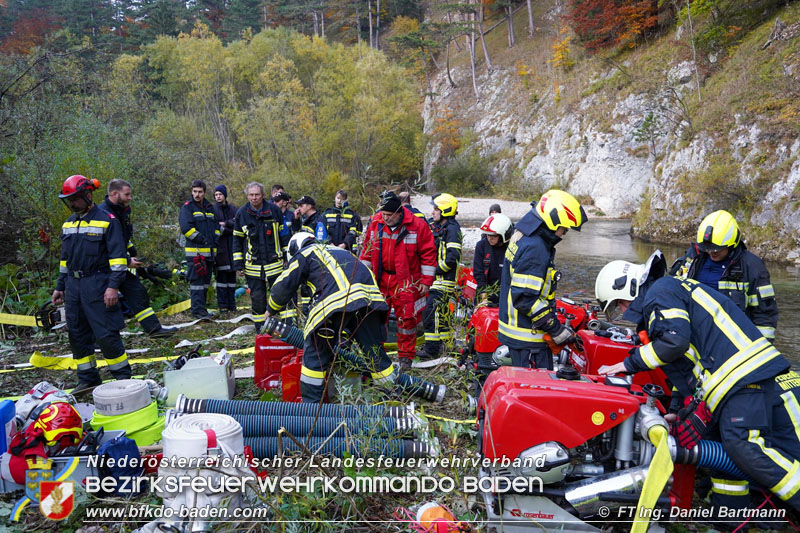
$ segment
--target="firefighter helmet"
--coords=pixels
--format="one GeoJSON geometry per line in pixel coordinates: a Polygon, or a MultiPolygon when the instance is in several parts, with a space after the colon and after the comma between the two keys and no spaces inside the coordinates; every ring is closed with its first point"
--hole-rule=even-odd
{"type": "Polygon", "coordinates": [[[294,234],[290,240],[288,247],[288,252],[290,257],[293,257],[295,255],[303,248],[307,245],[315,241],[314,235],[305,231],[294,234]]]}
{"type": "Polygon", "coordinates": [[[609,320],[614,320],[618,318],[617,305],[619,300],[633,301],[640,293],[641,288],[650,280],[658,279],[666,273],[666,261],[661,250],[656,250],[648,259],[645,264],[635,264],[620,260],[613,261],[604,266],[598,274],[595,287],[596,297],[609,320]]]}
{"type": "Polygon", "coordinates": [[[63,199],[68,198],[76,194],[80,194],[85,192],[99,189],[100,185],[99,180],[95,179],[91,180],[81,175],[72,175],[65,180],[62,186],[62,191],[59,195],[59,198],[63,199]]]}
{"type": "Polygon", "coordinates": [[[446,193],[440,193],[433,196],[431,203],[433,205],[440,211],[443,217],[452,217],[457,214],[458,202],[454,196],[446,193]]]}
{"type": "Polygon", "coordinates": [[[501,213],[495,213],[487,218],[480,227],[481,233],[489,235],[496,235],[500,237],[502,243],[507,243],[511,237],[514,229],[511,219],[507,216],[501,213]]]}
{"type": "Polygon", "coordinates": [[[737,223],[734,217],[728,212],[724,210],[720,210],[707,215],[703,220],[698,228],[697,239],[698,248],[702,251],[708,252],[718,250],[727,247],[735,247],[740,243],[741,239],[740,231],[737,223]]]}
{"type": "Polygon", "coordinates": [[[587,216],[579,201],[575,197],[570,194],[560,190],[553,189],[546,192],[537,203],[532,204],[536,213],[545,223],[550,230],[555,231],[560,227],[580,231],[581,226],[587,221],[587,216]]]}
{"type": "Polygon", "coordinates": [[[54,402],[47,406],[39,415],[32,425],[31,436],[40,436],[49,447],[58,443],[66,446],[77,444],[83,436],[83,425],[82,418],[73,405],[66,402],[54,402]]]}

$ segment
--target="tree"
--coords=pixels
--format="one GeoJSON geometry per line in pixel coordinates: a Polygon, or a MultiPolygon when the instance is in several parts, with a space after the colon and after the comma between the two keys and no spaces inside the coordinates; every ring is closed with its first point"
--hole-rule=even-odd
{"type": "Polygon", "coordinates": [[[566,17],[586,48],[591,51],[619,46],[633,46],[642,36],[658,27],[658,5],[651,0],[571,0],[566,17]]]}
{"type": "Polygon", "coordinates": [[[223,32],[226,36],[228,40],[234,40],[238,38],[243,30],[250,28],[255,33],[262,29],[261,0],[231,0],[227,13],[223,21],[223,32]]]}

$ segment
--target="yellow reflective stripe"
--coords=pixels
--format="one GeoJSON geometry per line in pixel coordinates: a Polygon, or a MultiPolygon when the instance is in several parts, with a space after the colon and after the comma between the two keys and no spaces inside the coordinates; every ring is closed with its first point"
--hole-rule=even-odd
{"type": "Polygon", "coordinates": [[[199,232],[194,228],[190,228],[189,230],[184,233],[184,235],[188,238],[190,238],[195,234],[199,232]]]}
{"type": "Polygon", "coordinates": [[[771,284],[769,285],[760,286],[757,288],[759,294],[761,298],[765,298],[774,297],[775,295],[773,286],[771,284]]]}
{"type": "Polygon", "coordinates": [[[659,358],[654,349],[652,343],[650,343],[640,347],[639,352],[640,356],[645,364],[651,369],[654,369],[663,366],[665,363],[659,358]]]}
{"type": "Polygon", "coordinates": [[[75,364],[77,369],[82,370],[88,368],[92,368],[96,367],[96,360],[94,354],[76,359],[74,359],[75,364]]]}
{"type": "Polygon", "coordinates": [[[763,365],[781,354],[763,337],[747,349],[736,353],[709,377],[703,384],[704,398],[712,413],[728,392],[743,378],[763,365]]]}
{"type": "Polygon", "coordinates": [[[446,244],[446,248],[451,248],[462,249],[462,244],[459,242],[449,242],[446,244]]]}
{"type": "Polygon", "coordinates": [[[712,491],[716,493],[735,496],[743,496],[749,494],[749,482],[742,480],[734,480],[712,478],[712,491]]]}
{"type": "Polygon", "coordinates": [[[113,266],[118,265],[125,265],[127,270],[127,258],[110,258],[109,261],[109,265],[113,266]]]}
{"type": "MultiPolygon", "coordinates": [[[[797,468],[797,462],[789,460],[772,448],[766,447],[764,439],[760,435],[760,430],[750,430],[748,436],[748,442],[755,444],[760,448],[763,453],[767,456],[779,467],[787,472],[791,472],[793,468],[797,468]]],[[[771,489],[775,492],[775,488],[771,489]]],[[[776,487],[781,484],[780,482],[776,487]]]]}
{"type": "Polygon", "coordinates": [[[537,343],[545,342],[543,338],[543,334],[535,333],[530,329],[522,328],[507,324],[501,321],[499,323],[498,332],[508,337],[518,340],[529,342],[539,342],[537,343]]]}
{"type": "Polygon", "coordinates": [[[269,307],[274,311],[278,312],[282,310],[284,306],[280,306],[272,299],[272,295],[269,296],[268,303],[269,307]]]}
{"type": "Polygon", "coordinates": [[[800,462],[794,461],[791,469],[781,480],[781,481],[771,488],[771,491],[778,495],[783,500],[787,500],[793,497],[800,489],[800,462]]]}
{"type": "Polygon", "coordinates": [[[306,334],[314,330],[326,317],[329,314],[344,308],[348,302],[354,302],[359,300],[376,301],[384,302],[383,297],[378,288],[373,285],[353,284],[347,289],[329,295],[315,305],[309,314],[304,330],[306,334]]]}
{"type": "Polygon", "coordinates": [[[233,255],[233,260],[236,261],[243,261],[243,254],[240,252],[234,252],[233,255]]]}
{"type": "Polygon", "coordinates": [[[116,365],[127,361],[128,357],[127,353],[125,351],[123,354],[115,358],[110,358],[112,359],[106,358],[105,360],[107,365],[110,366],[116,365]]]}
{"type": "Polygon", "coordinates": [[[688,322],[690,321],[688,313],[686,310],[678,308],[669,308],[671,309],[656,310],[652,311],[650,315],[648,326],[652,325],[652,322],[655,320],[657,311],[665,319],[683,319],[688,322]]]}
{"type": "Polygon", "coordinates": [[[516,287],[537,291],[541,291],[545,281],[539,277],[531,275],[518,273],[514,272],[511,278],[510,285],[516,287]]]}
{"type": "Polygon", "coordinates": [[[153,307],[148,307],[148,308],[136,314],[134,317],[137,321],[140,321],[151,316],[155,314],[153,309],[151,308],[153,307]]]}
{"type": "MultiPolygon", "coordinates": [[[[344,290],[349,285],[347,277],[334,257],[325,249],[323,245],[313,245],[311,251],[316,255],[336,281],[339,290],[344,290]]],[[[307,257],[309,254],[303,254],[307,257]]]]}
{"type": "Polygon", "coordinates": [[[718,285],[719,290],[732,290],[745,291],[749,288],[749,283],[743,282],[739,282],[719,280],[718,285]]]}
{"type": "Polygon", "coordinates": [[[743,350],[751,344],[751,340],[745,335],[739,327],[724,310],[720,304],[715,300],[704,290],[700,287],[695,287],[691,294],[693,300],[706,310],[712,317],[714,322],[717,326],[736,347],[739,350],[743,350]]]}
{"type": "Polygon", "coordinates": [[[800,406],[795,395],[791,392],[786,392],[781,395],[785,408],[793,424],[793,428],[798,439],[800,442],[800,406]]]}
{"type": "Polygon", "coordinates": [[[747,306],[750,307],[757,307],[759,304],[758,295],[748,295],[747,298],[747,306]]]}
{"type": "Polygon", "coordinates": [[[245,235],[245,233],[241,231],[233,229],[233,236],[238,237],[244,237],[245,235]]]}
{"type": "Polygon", "coordinates": [[[187,247],[183,250],[187,253],[209,253],[211,252],[211,248],[205,247],[203,248],[187,247]]]}
{"type": "Polygon", "coordinates": [[[309,377],[316,378],[324,379],[326,375],[326,371],[318,371],[310,369],[303,365],[301,368],[301,374],[309,377]]]}
{"type": "Polygon", "coordinates": [[[394,368],[392,364],[384,370],[370,373],[373,380],[379,380],[387,377],[394,373],[394,368]]]}
{"type": "Polygon", "coordinates": [[[769,339],[774,339],[776,332],[774,327],[762,326],[757,326],[757,328],[761,333],[763,336],[769,339]]]}

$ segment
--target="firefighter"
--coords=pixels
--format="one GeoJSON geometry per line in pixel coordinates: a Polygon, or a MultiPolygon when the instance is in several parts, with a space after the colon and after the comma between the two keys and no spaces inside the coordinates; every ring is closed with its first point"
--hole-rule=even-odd
{"type": "Polygon", "coordinates": [[[476,301],[486,300],[495,307],[499,304],[499,292],[491,289],[498,288],[501,280],[505,253],[514,228],[510,218],[502,214],[493,214],[488,217],[480,227],[483,237],[476,245],[473,262],[473,275],[477,284],[476,301]],[[487,291],[492,293],[487,295],[487,291]]]}
{"type": "Polygon", "coordinates": [[[217,242],[221,232],[212,206],[205,197],[206,191],[206,184],[201,180],[194,180],[191,185],[192,200],[187,201],[181,208],[179,215],[180,230],[187,240],[184,249],[188,267],[186,277],[190,284],[191,314],[196,318],[203,320],[209,320],[214,316],[206,309],[206,298],[211,279],[217,247],[217,242]]]}
{"type": "Polygon", "coordinates": [[[393,191],[382,194],[378,212],[373,216],[366,232],[360,260],[372,269],[381,292],[390,308],[394,310],[397,320],[397,337],[399,369],[404,372],[409,369],[416,354],[416,329],[436,272],[436,248],[432,232],[424,220],[415,216],[408,210],[403,208],[399,198],[393,191]]]}
{"type": "Polygon", "coordinates": [[[326,227],[327,235],[333,245],[338,247],[355,253],[358,236],[360,235],[360,218],[353,210],[349,208],[347,200],[347,192],[343,190],[338,190],[335,196],[335,205],[324,211],[322,215],[326,227]]]}
{"type": "Polygon", "coordinates": [[[313,233],[299,232],[292,237],[288,248],[291,259],[287,268],[275,282],[270,295],[268,313],[278,312],[291,301],[300,286],[306,284],[313,292],[313,305],[307,318],[304,329],[305,338],[300,383],[302,402],[319,403],[323,400],[329,369],[333,361],[333,350],[347,339],[345,331],[358,343],[370,368],[371,377],[377,382],[393,382],[396,376],[392,363],[383,348],[384,329],[388,308],[371,272],[350,253],[337,247],[316,243],[313,233]]]}
{"type": "Polygon", "coordinates": [[[572,195],[560,190],[549,190],[536,202],[532,203],[533,208],[519,221],[511,238],[506,252],[501,281],[498,339],[508,346],[513,366],[553,369],[552,353],[545,338],[547,333],[557,345],[567,344],[574,337],[571,329],[561,324],[557,318],[554,305],[556,287],[561,274],[554,267],[555,247],[570,228],[579,231],[588,218],[580,204],[572,195]]]}
{"type": "Polygon", "coordinates": [[[99,182],[80,175],[73,175],[66,179],[59,196],[74,214],[62,226],[62,246],[58,281],[52,296],[53,305],[65,304],[69,341],[77,368],[78,384],[73,393],[85,392],[102,383],[95,361],[94,351],[95,345],[99,347],[114,379],[127,379],[131,377],[131,368],[119,332],[124,326],[124,320],[118,301],[118,291],[126,276],[128,260],[122,226],[114,215],[99,208],[92,200],[92,191],[99,189],[99,182]]]}
{"type": "Polygon", "coordinates": [[[434,358],[440,355],[443,342],[453,338],[453,325],[449,319],[449,300],[456,292],[456,277],[462,252],[462,235],[460,226],[455,219],[458,203],[455,197],[445,192],[432,196],[433,212],[432,216],[433,222],[431,226],[437,251],[437,262],[435,279],[430,291],[423,314],[423,321],[425,329],[425,346],[416,354],[422,358],[434,358]]]}
{"type": "Polygon", "coordinates": [[[720,209],[706,216],[698,228],[696,244],[691,245],[684,257],[676,261],[670,269],[670,274],[698,280],[732,299],[740,309],[744,311],[767,339],[774,341],[778,318],[778,311],[773,288],[770,281],[770,275],[761,259],[746,249],[737,222],[729,212],[720,209]]]}
{"type": "Polygon", "coordinates": [[[489,211],[489,216],[496,214],[501,214],[502,212],[501,207],[499,204],[495,203],[490,206],[489,211]]]}
{"type": "Polygon", "coordinates": [[[423,219],[427,221],[425,216],[423,212],[416,208],[411,205],[411,197],[410,193],[406,192],[402,192],[398,195],[404,208],[408,209],[413,215],[423,219]]]}
{"type": "MultiPolygon", "coordinates": [[[[253,318],[257,334],[264,324],[267,299],[267,288],[272,286],[284,268],[283,249],[288,240],[280,235],[283,218],[279,208],[275,204],[265,201],[263,184],[252,182],[247,185],[245,192],[249,203],[241,207],[236,214],[233,232],[233,254],[234,270],[243,271],[250,291],[253,318]]],[[[293,320],[296,315],[296,310],[292,308],[281,314],[282,318],[293,320]]]]}
{"type": "Polygon", "coordinates": [[[294,212],[294,219],[292,229],[293,233],[304,231],[311,233],[319,240],[321,241],[327,238],[324,220],[316,209],[316,203],[313,197],[305,195],[296,201],[297,208],[294,212]]]}
{"type": "Polygon", "coordinates": [[[217,300],[220,311],[236,311],[235,295],[236,287],[236,272],[233,267],[232,235],[236,216],[238,209],[235,205],[228,202],[228,191],[225,185],[220,184],[215,187],[213,208],[219,225],[220,235],[217,246],[217,253],[215,257],[215,273],[217,300]]]}
{"type": "MultiPolygon", "coordinates": [[[[622,313],[623,318],[637,324],[640,330],[646,330],[651,342],[633,349],[623,362],[599,369],[602,374],[645,371],[661,367],[677,391],[677,396],[690,399],[671,429],[679,445],[690,449],[713,428],[718,429],[720,440],[726,453],[745,475],[762,487],[767,488],[796,509],[800,509],[800,409],[797,396],[800,377],[789,371],[789,363],[732,300],[696,280],[665,276],[666,263],[661,252],[657,250],[644,266],[614,260],[601,270],[596,281],[596,295],[608,317],[612,319],[622,313]]],[[[712,503],[719,502],[714,496],[746,496],[747,485],[741,481],[712,478],[712,503]]]]}
{"type": "MultiPolygon", "coordinates": [[[[282,241],[288,243],[289,240],[292,234],[292,227],[294,220],[294,214],[288,207],[291,197],[288,193],[281,191],[272,196],[272,201],[280,210],[282,214],[282,224],[280,234],[282,241]]],[[[287,251],[284,247],[284,253],[287,251]]]]}
{"type": "Polygon", "coordinates": [[[127,246],[128,266],[125,278],[119,287],[135,318],[141,325],[143,330],[152,338],[165,338],[174,334],[176,329],[162,326],[150,305],[148,293],[141,281],[136,269],[145,267],[143,263],[137,258],[137,250],[132,242],[133,226],[130,219],[132,195],[130,182],[116,178],[108,183],[106,200],[98,206],[104,211],[112,214],[119,220],[123,233],[123,239],[127,246]]]}

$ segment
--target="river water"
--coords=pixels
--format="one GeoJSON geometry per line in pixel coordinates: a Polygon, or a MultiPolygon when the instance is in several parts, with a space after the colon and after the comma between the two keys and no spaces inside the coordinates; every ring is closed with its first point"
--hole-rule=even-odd
{"type": "MultiPolygon", "coordinates": [[[[619,259],[642,264],[657,248],[664,252],[668,265],[686,252],[686,247],[653,244],[630,238],[630,222],[626,220],[593,220],[588,224],[584,225],[581,232],[570,231],[556,249],[556,266],[562,273],[562,280],[559,285],[558,295],[571,294],[577,299],[589,298],[594,299],[594,283],[597,274],[606,263],[619,259]]],[[[797,366],[800,362],[800,278],[800,268],[776,264],[768,264],[780,312],[775,344],[778,349],[797,366]]],[[[469,250],[470,262],[475,243],[479,237],[479,231],[470,223],[464,223],[465,249],[469,250]]]]}

